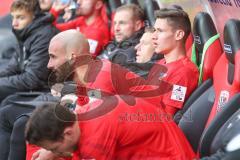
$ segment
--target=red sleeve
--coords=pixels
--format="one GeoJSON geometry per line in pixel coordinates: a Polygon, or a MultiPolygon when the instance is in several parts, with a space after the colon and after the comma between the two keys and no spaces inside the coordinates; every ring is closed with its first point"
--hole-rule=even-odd
{"type": "Polygon", "coordinates": [[[168,83],[173,85],[173,86],[172,90],[163,95],[163,103],[167,112],[168,113],[173,114],[179,109],[181,109],[186,98],[187,93],[192,82],[188,80],[190,79],[188,77],[185,73],[177,72],[174,74],[169,78],[167,80],[168,83]]]}
{"type": "Polygon", "coordinates": [[[54,8],[51,8],[51,10],[49,12],[54,16],[55,20],[56,23],[56,19],[57,19],[59,15],[59,11],[58,13],[54,8]]]}
{"type": "Polygon", "coordinates": [[[58,30],[63,31],[71,29],[77,29],[77,19],[76,19],[69,21],[69,22],[57,24],[55,25],[57,29],[60,29],[58,30]]]}
{"type": "MultiPolygon", "coordinates": [[[[174,72],[167,80],[167,82],[173,85],[173,87],[171,91],[163,95],[163,104],[165,105],[165,109],[167,107],[173,107],[176,109],[181,109],[183,106],[183,104],[189,96],[197,86],[198,80],[198,73],[193,71],[187,71],[182,68],[181,71],[177,72],[174,72]]],[[[167,109],[170,111],[171,111],[169,108],[167,109]]],[[[173,110],[172,114],[174,112],[173,110]]]]}
{"type": "MultiPolygon", "coordinates": [[[[101,117],[87,121],[83,121],[80,123],[81,133],[80,141],[78,149],[80,149],[78,151],[73,154],[73,159],[71,160],[88,159],[95,159],[99,160],[114,159],[115,148],[116,146],[117,140],[116,142],[117,131],[116,118],[108,114],[101,117]]],[[[86,107],[95,106],[101,104],[101,100],[99,101],[96,101],[91,104],[84,106],[86,107]]]]}
{"type": "MultiPolygon", "coordinates": [[[[40,148],[41,150],[41,148],[35,145],[27,144],[26,145],[27,149],[26,147],[26,160],[31,160],[33,154],[39,150],[40,148]]],[[[59,159],[55,159],[58,160],[70,160],[73,158],[57,158],[59,159]]]]}
{"type": "Polygon", "coordinates": [[[34,145],[26,144],[26,160],[31,160],[33,154],[41,148],[39,147],[34,145]]]}
{"type": "Polygon", "coordinates": [[[59,15],[59,12],[58,12],[52,8],[51,7],[50,13],[54,16],[55,20],[53,23],[57,29],[61,30],[59,31],[64,31],[70,29],[76,29],[76,21],[74,20],[64,23],[60,23],[60,24],[57,23],[57,19],[59,15]]]}
{"type": "MultiPolygon", "coordinates": [[[[92,53],[95,57],[100,54],[100,53],[104,48],[104,47],[109,41],[109,31],[107,27],[105,26],[103,26],[99,28],[85,28],[84,30],[80,30],[87,38],[89,42],[90,48],[90,53],[92,53]]],[[[103,22],[101,25],[105,25],[103,22]]]]}

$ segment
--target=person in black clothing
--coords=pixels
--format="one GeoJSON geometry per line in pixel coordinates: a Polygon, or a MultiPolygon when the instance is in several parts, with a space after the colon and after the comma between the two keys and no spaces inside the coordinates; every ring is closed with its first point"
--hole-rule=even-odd
{"type": "Polygon", "coordinates": [[[117,8],[114,18],[113,22],[114,28],[113,26],[114,32],[114,41],[110,42],[107,46],[105,50],[98,56],[98,58],[103,59],[108,59],[113,62],[116,63],[118,62],[118,58],[115,58],[115,55],[123,54],[127,57],[127,61],[130,60],[135,60],[136,56],[135,45],[139,43],[139,40],[142,36],[144,32],[144,13],[142,9],[138,6],[134,4],[127,4],[117,8]]]}
{"type": "Polygon", "coordinates": [[[49,57],[48,56],[48,47],[50,39],[56,34],[58,33],[58,30],[51,25],[53,20],[51,15],[47,15],[41,12],[39,5],[37,0],[15,0],[11,6],[12,24],[12,28],[14,33],[17,38],[19,44],[20,52],[14,55],[9,62],[7,66],[1,68],[0,71],[0,102],[6,97],[17,92],[22,91],[40,91],[45,89],[48,76],[48,72],[47,65],[49,57]]]}
{"type": "MultiPolygon", "coordinates": [[[[20,107],[15,107],[16,97],[24,93],[23,97],[33,92],[28,91],[44,91],[49,88],[47,84],[48,80],[49,70],[47,69],[47,65],[49,58],[48,53],[48,49],[49,43],[51,39],[54,35],[58,33],[58,30],[52,26],[52,16],[41,12],[39,7],[38,0],[15,0],[11,6],[11,14],[13,19],[12,24],[12,29],[18,40],[20,52],[15,55],[10,61],[8,65],[0,69],[0,102],[6,97],[10,95],[12,96],[8,102],[1,105],[1,110],[6,108],[10,105],[13,106],[11,111],[9,111],[10,115],[14,117],[13,122],[15,121],[16,115],[20,116],[22,114],[19,110],[20,107]],[[11,105],[9,102],[10,100],[14,101],[11,105]],[[4,104],[8,104],[7,106],[4,104]]],[[[14,158],[9,151],[10,145],[9,145],[12,129],[11,125],[9,128],[10,123],[2,123],[4,118],[9,118],[1,115],[1,128],[5,129],[7,128],[9,130],[0,130],[0,146],[2,146],[0,150],[0,160],[12,159],[17,160],[24,159],[25,155],[24,148],[15,146],[15,144],[11,145],[11,152],[14,151],[14,158]]],[[[24,113],[31,111],[32,109],[25,106],[24,113]]],[[[32,94],[31,96],[25,99],[31,99],[37,95],[32,94]]]]}

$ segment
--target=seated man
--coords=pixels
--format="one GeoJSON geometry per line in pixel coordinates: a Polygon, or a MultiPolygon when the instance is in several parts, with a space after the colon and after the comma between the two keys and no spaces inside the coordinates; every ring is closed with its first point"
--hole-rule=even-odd
{"type": "Polygon", "coordinates": [[[173,86],[173,88],[169,92],[152,96],[145,97],[145,99],[154,104],[158,106],[163,107],[168,114],[172,116],[178,110],[182,107],[184,102],[189,96],[192,92],[197,86],[198,78],[198,70],[196,66],[187,58],[185,48],[184,46],[187,36],[191,30],[190,21],[187,14],[182,10],[174,8],[172,9],[163,9],[157,12],[157,19],[154,28],[155,30],[153,34],[150,29],[141,39],[140,42],[136,47],[137,51],[136,63],[123,63],[125,67],[138,74],[142,76],[148,76],[149,78],[159,73],[159,78],[173,86]],[[158,65],[163,65],[167,69],[166,73],[162,73],[157,70],[158,65]],[[164,56],[164,59],[157,61],[155,60],[156,54],[159,55],[164,56]]]}
{"type": "MultiPolygon", "coordinates": [[[[67,108],[59,104],[47,103],[35,110],[31,116],[26,126],[26,139],[28,143],[40,146],[52,152],[47,152],[47,154],[52,155],[51,160],[59,156],[66,157],[73,160],[84,159],[95,159],[99,160],[112,159],[163,159],[192,160],[195,156],[189,144],[181,131],[173,121],[169,121],[163,116],[165,113],[149,103],[139,98],[134,106],[129,106],[117,96],[111,96],[102,101],[98,100],[88,105],[84,106],[85,108],[94,107],[88,112],[80,112],[76,111],[76,115],[67,108]],[[89,120],[89,114],[99,109],[106,110],[113,107],[115,108],[106,114],[98,116],[96,113],[89,120]],[[155,114],[155,118],[151,116],[155,114]],[[105,103],[105,105],[100,104],[105,103]]],[[[31,160],[40,159],[36,153],[31,160]]]]}
{"type": "MultiPolygon", "coordinates": [[[[128,88],[118,88],[119,84],[123,83],[123,79],[117,77],[123,74],[121,73],[126,73],[125,70],[119,70],[119,65],[110,63],[106,60],[94,60],[90,55],[89,50],[88,52],[89,46],[87,41],[82,34],[75,30],[69,30],[60,33],[53,38],[50,43],[49,50],[50,59],[48,64],[48,68],[52,69],[55,74],[59,76],[58,80],[61,81],[65,79],[69,75],[74,72],[74,79],[78,84],[77,93],[78,97],[77,104],[79,108],[88,102],[88,97],[92,95],[96,97],[103,97],[107,96],[114,95],[120,92],[128,93],[128,88]],[[67,61],[66,65],[64,67],[60,67],[60,62],[64,62],[67,61]],[[119,71],[124,71],[120,73],[119,71]]],[[[9,115],[8,109],[3,109],[0,113],[1,117],[8,117],[5,115],[9,115]]],[[[28,152],[27,159],[31,159],[31,153],[28,152]]],[[[9,125],[9,120],[1,120],[9,125]]],[[[3,128],[8,133],[11,128],[7,129],[3,128]]],[[[165,91],[161,88],[161,92],[165,91]]],[[[12,106],[12,111],[14,108],[12,106]]]]}
{"type": "Polygon", "coordinates": [[[134,49],[135,45],[139,43],[139,39],[140,39],[144,31],[143,26],[144,28],[144,13],[142,9],[138,6],[134,4],[127,4],[129,5],[124,5],[118,8],[117,9],[114,18],[113,22],[114,28],[114,37],[115,37],[114,41],[109,43],[105,50],[98,56],[98,58],[103,59],[108,59],[113,62],[117,61],[118,60],[117,56],[115,59],[114,57],[119,54],[123,54],[127,57],[127,61],[130,60],[135,60],[136,56],[136,52],[134,49]]]}
{"type": "MultiPolygon", "coordinates": [[[[3,160],[7,159],[12,160],[18,159],[19,160],[25,160],[25,150],[24,129],[28,116],[21,116],[31,113],[35,108],[37,104],[43,101],[57,101],[60,99],[53,96],[55,95],[59,95],[55,93],[54,95],[46,94],[40,96],[30,101],[26,101],[16,102],[12,104],[9,104],[0,109],[0,145],[6,146],[0,150],[0,159],[3,160]]],[[[84,66],[82,70],[80,66],[77,71],[73,69],[78,66],[74,61],[76,61],[76,57],[83,55],[87,55],[85,60],[91,56],[89,52],[89,46],[88,42],[81,33],[76,30],[69,30],[60,33],[53,38],[50,42],[49,51],[49,56],[50,58],[47,66],[52,72],[49,77],[54,77],[55,81],[59,83],[71,80],[73,80],[73,75],[82,83],[80,84],[85,84],[83,80],[82,72],[86,73],[84,66]]],[[[98,80],[94,83],[90,83],[89,87],[98,89],[100,88],[111,93],[113,92],[113,88],[109,84],[111,79],[106,79],[106,75],[109,76],[109,70],[104,69],[98,74],[98,80]],[[104,77],[104,80],[100,81],[99,77],[104,77]]],[[[87,97],[82,95],[83,99],[80,98],[81,94],[79,97],[78,104],[82,105],[88,102],[87,97]]],[[[71,96],[72,101],[76,100],[76,96],[74,97],[75,92],[73,92],[71,96]]],[[[94,69],[98,65],[93,64],[92,68],[94,69]]],[[[80,61],[84,61],[84,56],[80,61]]],[[[93,72],[90,72],[90,75],[93,75],[93,72]]],[[[99,62],[99,63],[101,67],[102,62],[99,62]]],[[[79,90],[82,88],[78,86],[79,90]]]]}
{"type": "MultiPolygon", "coordinates": [[[[65,23],[58,23],[60,24],[55,23],[55,26],[61,31],[63,31],[71,29],[76,29],[78,30],[86,36],[89,42],[90,46],[90,53],[91,53],[95,56],[97,56],[106,44],[108,43],[109,39],[109,35],[110,35],[107,22],[105,22],[101,14],[101,11],[103,7],[103,0],[77,0],[77,4],[78,8],[76,10],[76,19],[71,20],[65,23]]],[[[65,9],[68,5],[61,3],[60,4],[58,0],[53,3],[52,10],[51,8],[50,12],[57,20],[59,13],[65,9]]]]}
{"type": "Polygon", "coordinates": [[[39,5],[37,0],[29,1],[31,0],[15,0],[11,6],[12,23],[13,31],[17,38],[19,43],[20,52],[12,57],[8,65],[0,69],[0,102],[6,97],[17,92],[24,91],[39,91],[44,89],[48,85],[46,85],[48,74],[48,70],[46,66],[49,58],[47,49],[51,38],[58,32],[51,24],[51,16],[43,14],[40,10],[39,5]]]}
{"type": "MultiPolygon", "coordinates": [[[[198,82],[198,75],[199,77],[197,66],[193,63],[190,60],[186,55],[185,42],[188,36],[191,31],[191,26],[189,18],[186,12],[180,9],[165,9],[160,10],[156,12],[156,21],[154,27],[154,32],[152,36],[153,41],[153,45],[157,54],[162,54],[165,58],[157,62],[157,64],[161,64],[167,68],[167,72],[164,74],[160,74],[159,78],[167,82],[173,86],[171,91],[160,96],[158,104],[165,109],[165,111],[171,115],[175,115],[176,111],[182,108],[184,102],[189,96],[192,92],[197,86],[198,82]]],[[[154,67],[151,69],[154,70],[154,67]]]]}

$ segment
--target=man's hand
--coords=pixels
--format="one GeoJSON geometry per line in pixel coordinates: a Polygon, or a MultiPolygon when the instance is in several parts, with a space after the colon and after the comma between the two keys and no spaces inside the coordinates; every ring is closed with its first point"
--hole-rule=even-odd
{"type": "Polygon", "coordinates": [[[39,150],[33,154],[31,160],[57,160],[58,158],[58,156],[57,156],[53,153],[50,151],[43,149],[41,149],[39,150]]]}
{"type": "Polygon", "coordinates": [[[71,1],[70,1],[67,3],[66,4],[61,2],[61,0],[55,0],[52,6],[53,9],[58,12],[65,11],[63,10],[69,6],[71,1]]]}
{"type": "Polygon", "coordinates": [[[61,97],[61,92],[64,86],[65,85],[61,83],[58,83],[54,84],[51,88],[51,94],[55,97],[61,97]]]}

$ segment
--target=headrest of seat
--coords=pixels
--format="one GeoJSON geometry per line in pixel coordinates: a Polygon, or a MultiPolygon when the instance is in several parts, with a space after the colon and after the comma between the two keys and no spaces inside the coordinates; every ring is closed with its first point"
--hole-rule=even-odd
{"type": "Polygon", "coordinates": [[[115,12],[116,9],[120,6],[121,6],[121,0],[108,0],[108,5],[110,9],[111,12],[115,12]]]}
{"type": "Polygon", "coordinates": [[[211,17],[208,13],[204,12],[199,12],[194,19],[193,28],[194,41],[198,52],[202,53],[203,51],[204,44],[212,37],[216,35],[217,33],[215,26],[211,17]]]}
{"type": "Polygon", "coordinates": [[[133,4],[131,3],[138,5],[139,5],[139,4],[138,0],[125,0],[125,4],[133,4]]]}
{"type": "Polygon", "coordinates": [[[240,21],[235,19],[231,19],[227,21],[224,27],[224,49],[227,59],[233,64],[235,64],[234,59],[235,55],[240,48],[240,21]]]}
{"type": "Polygon", "coordinates": [[[158,4],[155,0],[145,0],[144,3],[144,9],[146,17],[146,19],[151,27],[152,26],[153,26],[155,22],[155,17],[154,13],[155,11],[160,9],[159,5],[158,4]]]}

